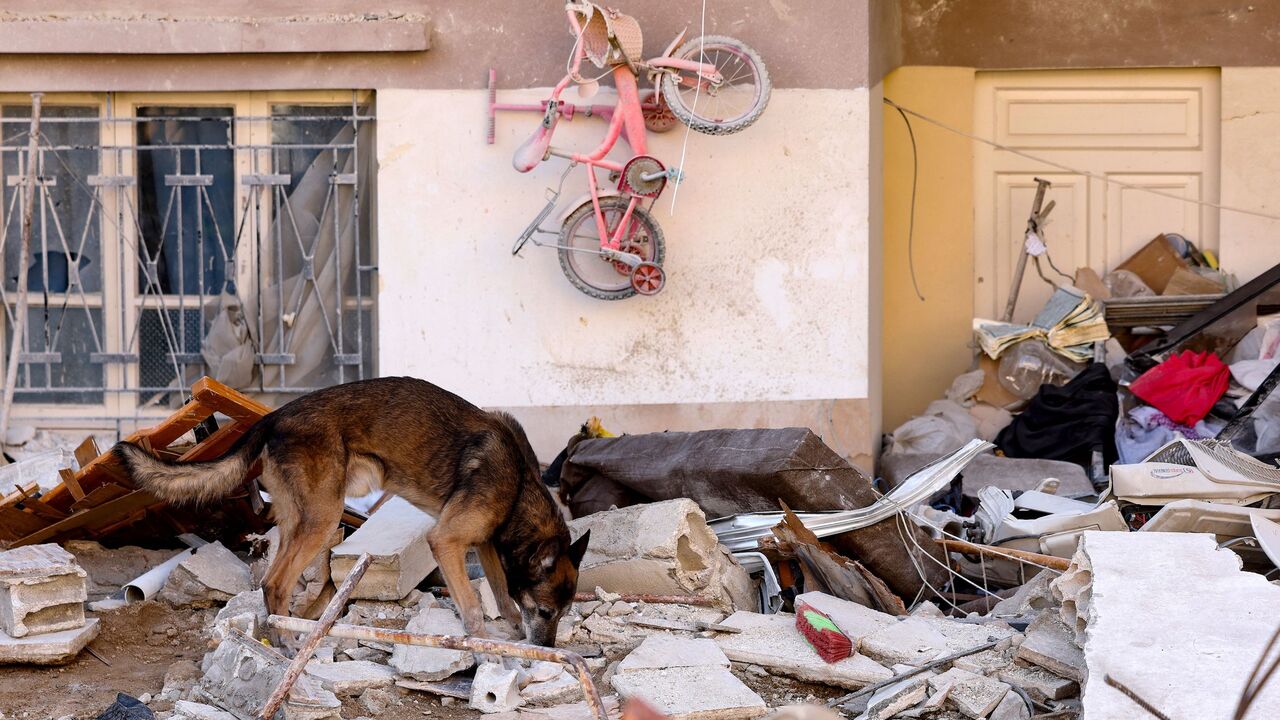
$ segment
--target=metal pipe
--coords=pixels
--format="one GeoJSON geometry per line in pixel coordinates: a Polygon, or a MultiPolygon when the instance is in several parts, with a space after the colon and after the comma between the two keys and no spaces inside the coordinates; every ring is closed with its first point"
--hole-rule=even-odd
{"type": "MultiPolygon", "coordinates": [[[[697,595],[675,595],[635,594],[617,593],[619,599],[626,602],[642,602],[648,604],[679,604],[704,607],[711,607],[716,605],[717,601],[713,598],[697,595]]],[[[577,592],[574,598],[574,602],[583,602],[596,601],[601,599],[596,592],[577,592]]],[[[449,589],[441,587],[434,587],[431,591],[435,594],[445,597],[450,596],[449,589]]]]}
{"type": "MultiPolygon", "coordinates": [[[[580,655],[568,651],[498,640],[465,636],[440,636],[389,630],[355,625],[336,624],[323,632],[330,637],[383,642],[397,644],[440,648],[560,663],[571,667],[577,676],[589,709],[597,720],[608,720],[604,705],[584,659],[580,655]]],[[[320,622],[273,615],[266,622],[272,627],[295,632],[314,632],[319,626],[320,622]]]]}
{"type": "Polygon", "coordinates": [[[32,93],[32,110],[27,149],[27,165],[24,185],[26,193],[23,197],[20,250],[17,269],[17,298],[15,311],[12,343],[6,370],[3,397],[3,404],[0,408],[0,438],[8,429],[17,381],[17,373],[23,338],[28,323],[27,310],[29,300],[27,268],[29,264],[35,198],[38,191],[37,181],[42,93],[32,93]]]}
{"type": "Polygon", "coordinates": [[[321,641],[333,626],[338,617],[342,613],[356,586],[365,573],[371,562],[371,554],[362,553],[351,569],[309,634],[262,710],[261,720],[271,720],[287,696],[321,641]]]}

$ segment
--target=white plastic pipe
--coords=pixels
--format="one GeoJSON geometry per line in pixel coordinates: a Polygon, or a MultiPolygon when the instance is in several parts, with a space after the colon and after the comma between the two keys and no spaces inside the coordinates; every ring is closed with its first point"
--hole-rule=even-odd
{"type": "Polygon", "coordinates": [[[127,603],[138,602],[152,598],[164,585],[167,579],[176,566],[192,555],[193,551],[189,549],[176,555],[163,563],[152,568],[123,587],[124,598],[127,603]]]}

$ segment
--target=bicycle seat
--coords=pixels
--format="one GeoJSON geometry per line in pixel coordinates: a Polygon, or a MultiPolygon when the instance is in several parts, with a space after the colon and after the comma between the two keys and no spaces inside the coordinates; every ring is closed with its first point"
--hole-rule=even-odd
{"type": "Polygon", "coordinates": [[[586,57],[599,68],[641,60],[643,56],[643,37],[638,21],[634,18],[589,2],[572,5],[572,10],[583,16],[581,40],[586,57]]]}
{"type": "Polygon", "coordinates": [[[513,157],[513,166],[518,172],[527,173],[533,169],[546,158],[556,124],[558,123],[559,113],[553,109],[549,108],[541,122],[530,136],[516,151],[513,157]]]}

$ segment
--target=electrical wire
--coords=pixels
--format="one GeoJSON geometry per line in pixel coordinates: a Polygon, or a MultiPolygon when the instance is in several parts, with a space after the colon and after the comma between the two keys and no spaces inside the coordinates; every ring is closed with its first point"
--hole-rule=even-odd
{"type": "Polygon", "coordinates": [[[908,241],[908,262],[910,275],[914,291],[920,301],[924,303],[925,299],[920,289],[917,280],[914,257],[914,222],[916,211],[916,206],[918,175],[918,152],[917,145],[910,119],[902,108],[894,106],[904,121],[910,141],[912,152],[913,167],[909,218],[908,241]]]}
{"type": "MultiPolygon", "coordinates": [[[[705,26],[707,0],[702,0],[699,43],[699,60],[705,59],[704,55],[706,31],[705,26]]],[[[683,173],[691,130],[691,126],[686,124],[685,136],[683,140],[679,163],[676,167],[683,173]]],[[[681,183],[677,181],[672,192],[671,214],[674,214],[679,188],[681,183]]],[[[702,81],[695,86],[695,95],[691,112],[695,112],[700,95],[702,81]]]]}

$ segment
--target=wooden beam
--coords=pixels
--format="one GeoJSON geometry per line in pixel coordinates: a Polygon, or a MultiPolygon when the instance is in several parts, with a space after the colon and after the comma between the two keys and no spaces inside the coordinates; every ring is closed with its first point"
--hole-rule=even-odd
{"type": "Polygon", "coordinates": [[[155,498],[145,491],[137,490],[93,508],[83,510],[61,521],[48,526],[37,532],[27,535],[10,546],[15,547],[41,543],[93,523],[103,522],[111,518],[126,516],[136,510],[158,502],[155,498]]]}
{"type": "Polygon", "coordinates": [[[101,454],[95,439],[93,436],[89,436],[75,449],[74,454],[79,467],[83,468],[95,459],[101,454]]]}
{"type": "Polygon", "coordinates": [[[75,511],[79,511],[95,507],[121,496],[128,494],[129,490],[117,484],[104,484],[86,495],[84,498],[76,502],[71,505],[71,510],[75,511]]]}
{"type": "Polygon", "coordinates": [[[59,470],[62,483],[75,501],[83,499],[86,495],[76,476],[76,472],[67,468],[59,470]]]}
{"type": "Polygon", "coordinates": [[[271,408],[241,393],[206,376],[197,381],[192,387],[192,394],[197,401],[235,420],[252,424],[271,412],[271,408]]]}

